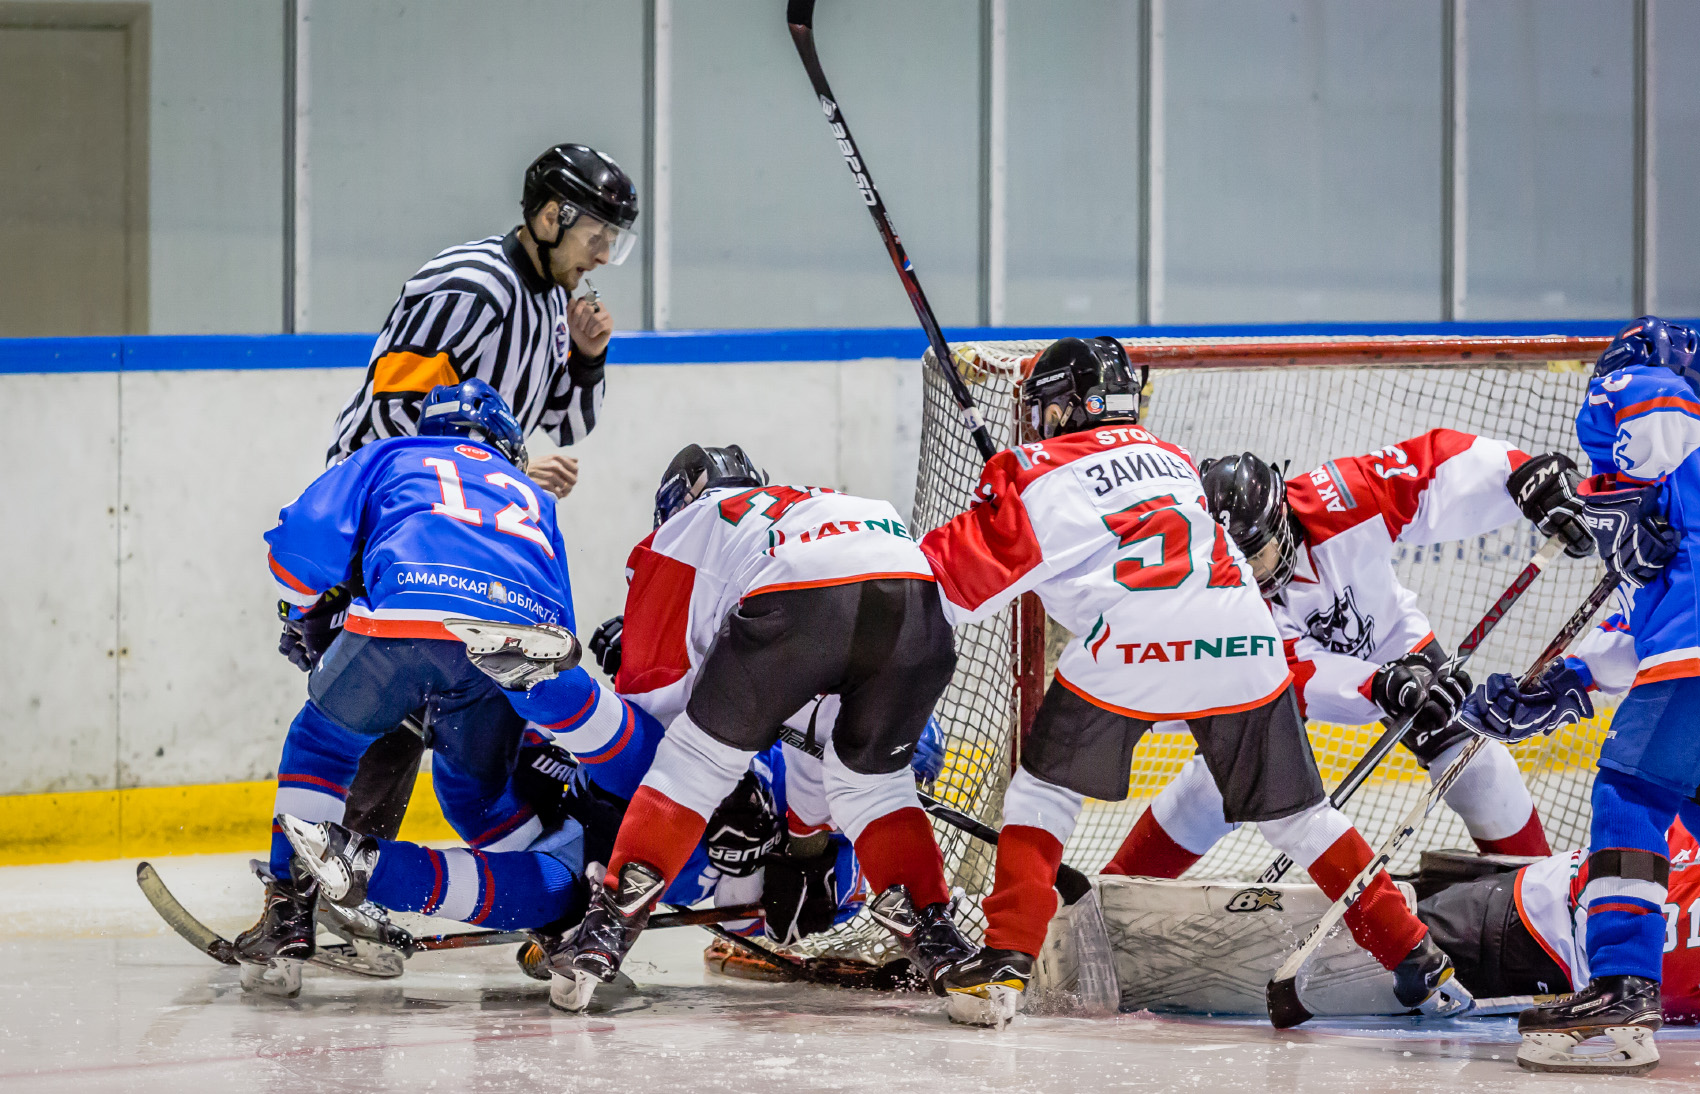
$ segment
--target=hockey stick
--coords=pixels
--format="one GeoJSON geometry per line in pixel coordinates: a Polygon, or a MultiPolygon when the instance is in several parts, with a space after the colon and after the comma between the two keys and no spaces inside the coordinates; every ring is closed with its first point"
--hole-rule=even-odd
{"type": "MultiPolygon", "coordinates": [[[[918,790],[917,794],[926,812],[977,838],[994,845],[999,843],[998,830],[918,790]]],[[[1073,905],[1090,890],[1091,884],[1084,874],[1067,864],[1059,864],[1055,885],[1067,904],[1073,905]]]]}
{"type": "MultiPolygon", "coordinates": [[[[1463,641],[1437,674],[1435,680],[1450,674],[1466,663],[1499,622],[1535,580],[1562,552],[1564,545],[1562,538],[1556,535],[1549,538],[1463,641]]],[[[1337,809],[1344,805],[1403,737],[1416,717],[1414,713],[1387,728],[1329,796],[1330,803],[1337,809]]],[[[1268,884],[1278,882],[1293,867],[1293,860],[1282,852],[1258,878],[1259,883],[1268,884]]]]}
{"type": "MultiPolygon", "coordinates": [[[[1000,841],[997,829],[939,800],[930,794],[917,788],[916,792],[923,809],[929,814],[970,835],[995,846],[1000,841]]],[[[1065,864],[1058,864],[1057,887],[1067,904],[1074,905],[1090,888],[1090,882],[1081,872],[1065,864]]],[[[824,745],[789,726],[781,726],[780,740],[817,759],[824,758],[824,745]]]]}
{"type": "MultiPolygon", "coordinates": [[[[200,921],[176,899],[150,863],[141,861],[137,868],[137,882],[150,904],[169,926],[198,950],[222,964],[234,965],[239,963],[234,944],[200,921]]],[[[469,948],[527,941],[532,936],[526,931],[484,930],[415,937],[399,949],[410,956],[414,953],[469,948]]],[[[675,911],[651,917],[648,926],[653,929],[696,925],[704,926],[761,915],[760,905],[755,903],[705,909],[675,911]]]]}
{"type": "Polygon", "coordinates": [[[982,458],[989,461],[998,451],[986,430],[985,424],[964,381],[957,372],[951,352],[883,202],[826,79],[814,45],[812,22],[816,0],[788,0],[786,17],[793,41],[839,148],[877,228],[957,404],[982,458]]]}
{"type": "MultiPolygon", "coordinates": [[[[1479,735],[1473,738],[1415,805],[1367,865],[1325,913],[1297,949],[1289,955],[1266,986],[1266,1000],[1272,1025],[1283,1030],[1302,1023],[1313,1016],[1301,1003],[1295,979],[1327,935],[1406,841],[1421,825],[1435,803],[1441,799],[1489,739],[1479,735]]],[[[1618,586],[1619,579],[1608,571],[1520,679],[1520,687],[1531,686],[1549,662],[1563,651],[1585,627],[1618,586]]]]}

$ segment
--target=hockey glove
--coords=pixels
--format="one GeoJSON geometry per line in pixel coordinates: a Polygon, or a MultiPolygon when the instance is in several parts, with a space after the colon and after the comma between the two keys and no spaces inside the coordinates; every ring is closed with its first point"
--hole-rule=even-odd
{"type": "Polygon", "coordinates": [[[1476,733],[1508,743],[1524,740],[1538,733],[1551,733],[1563,726],[1576,724],[1594,714],[1583,677],[1562,659],[1556,659],[1547,665],[1539,679],[1526,690],[1519,689],[1517,679],[1508,674],[1495,673],[1466,700],[1459,719],[1476,733]]]}
{"type": "Polygon", "coordinates": [[[1433,669],[1421,653],[1414,651],[1379,667],[1368,683],[1367,697],[1383,710],[1389,720],[1396,721],[1416,714],[1426,703],[1425,693],[1434,677],[1433,669]]]}
{"type": "Polygon", "coordinates": [[[310,672],[344,627],[351,595],[345,587],[339,585],[325,592],[315,604],[297,614],[287,601],[278,602],[279,619],[284,623],[277,650],[303,672],[310,672]]]}
{"type": "Polygon", "coordinates": [[[1585,507],[1585,518],[1606,568],[1620,580],[1638,589],[1655,579],[1677,552],[1682,537],[1658,511],[1660,489],[1656,486],[1613,490],[1603,482],[1605,476],[1597,476],[1584,483],[1581,496],[1585,507]]]}
{"type": "Polygon", "coordinates": [[[928,784],[935,782],[943,772],[946,756],[942,730],[935,717],[929,717],[911,758],[911,767],[918,781],[928,784]]]}
{"type": "Polygon", "coordinates": [[[621,664],[623,624],[623,613],[610,618],[597,627],[589,640],[589,648],[604,675],[611,680],[617,676],[621,664]]]}
{"type": "Polygon", "coordinates": [[[572,797],[568,785],[578,762],[567,752],[551,741],[539,741],[537,735],[528,731],[520,747],[511,780],[516,795],[534,811],[547,828],[559,827],[569,814],[572,797]]]}
{"type": "Polygon", "coordinates": [[[1444,665],[1435,671],[1434,681],[1421,708],[1412,723],[1420,737],[1438,732],[1450,724],[1472,692],[1473,682],[1461,667],[1447,671],[1444,665]]]}
{"type": "Polygon", "coordinates": [[[767,937],[781,944],[793,944],[808,936],[830,929],[834,924],[838,910],[837,861],[836,848],[830,843],[824,852],[809,858],[794,858],[788,855],[774,856],[765,866],[761,899],[767,937]]]}
{"type": "Polygon", "coordinates": [[[1561,536],[1565,544],[1565,551],[1571,558],[1584,558],[1594,550],[1594,539],[1583,519],[1583,504],[1577,492],[1582,477],[1571,459],[1562,453],[1547,453],[1530,459],[1510,473],[1506,488],[1525,516],[1546,536],[1561,536]]]}
{"type": "Polygon", "coordinates": [[[746,772],[738,787],[719,804],[705,828],[706,853],[711,863],[725,876],[748,877],[762,864],[762,860],[780,846],[785,834],[783,823],[770,788],[752,772],[746,772]]]}

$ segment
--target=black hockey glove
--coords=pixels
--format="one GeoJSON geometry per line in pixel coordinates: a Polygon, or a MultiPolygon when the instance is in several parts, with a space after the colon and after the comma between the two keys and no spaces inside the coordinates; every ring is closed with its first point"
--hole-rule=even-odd
{"type": "Polygon", "coordinates": [[[1473,680],[1459,667],[1447,672],[1444,666],[1434,671],[1434,678],[1426,699],[1412,723],[1421,738],[1442,730],[1451,722],[1473,690],[1473,680]]]}
{"type": "Polygon", "coordinates": [[[809,858],[795,858],[789,855],[773,856],[765,865],[761,903],[764,912],[766,937],[781,944],[793,944],[810,935],[832,928],[838,909],[836,868],[838,856],[830,843],[825,852],[809,858]]]}
{"type": "Polygon", "coordinates": [[[1425,693],[1434,677],[1434,670],[1420,652],[1412,652],[1382,665],[1371,678],[1368,698],[1382,709],[1389,721],[1396,721],[1416,714],[1425,704],[1425,693]]]}
{"type": "Polygon", "coordinates": [[[291,606],[285,601],[279,601],[278,610],[283,626],[277,651],[303,672],[310,672],[341,631],[346,621],[348,607],[352,598],[347,588],[339,585],[324,593],[317,602],[297,617],[292,617],[291,606]]]}
{"type": "Polygon", "coordinates": [[[1470,696],[1459,718],[1474,732],[1508,743],[1520,741],[1541,733],[1550,734],[1562,726],[1576,724],[1594,714],[1583,676],[1559,657],[1548,664],[1536,682],[1525,691],[1514,676],[1501,673],[1491,675],[1483,687],[1470,696]]]}
{"type": "Polygon", "coordinates": [[[708,821],[705,831],[707,858],[724,876],[748,877],[761,865],[764,858],[780,847],[785,835],[784,826],[771,791],[753,772],[746,772],[738,786],[722,801],[708,821]]]}
{"type": "Polygon", "coordinates": [[[1594,549],[1593,537],[1583,519],[1583,504],[1577,493],[1582,478],[1573,461],[1563,453],[1547,453],[1530,459],[1509,474],[1506,488],[1525,516],[1545,535],[1562,537],[1567,555],[1573,558],[1584,558],[1594,549]]]}
{"type": "Polygon", "coordinates": [[[1660,487],[1652,486],[1643,488],[1613,489],[1599,476],[1588,481],[1582,494],[1586,520],[1608,572],[1637,589],[1654,580],[1676,554],[1682,537],[1658,511],[1660,487]]]}
{"type": "Polygon", "coordinates": [[[617,676],[621,664],[623,621],[623,613],[610,618],[597,627],[589,640],[589,648],[605,676],[612,680],[617,676]]]}
{"type": "Polygon", "coordinates": [[[535,735],[526,733],[527,740],[520,746],[512,776],[514,791],[521,800],[530,806],[547,828],[558,828],[569,813],[573,798],[568,783],[578,765],[571,755],[552,742],[531,743],[535,735]]]}

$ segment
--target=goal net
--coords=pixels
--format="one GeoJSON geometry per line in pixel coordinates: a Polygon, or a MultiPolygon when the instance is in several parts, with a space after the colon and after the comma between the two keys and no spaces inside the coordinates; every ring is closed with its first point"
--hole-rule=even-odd
{"type": "MultiPolygon", "coordinates": [[[[1503,439],[1530,453],[1563,451],[1585,466],[1572,425],[1594,359],[1610,340],[1545,336],[1518,338],[1409,337],[1127,341],[1133,364],[1151,366],[1144,423],[1162,439],[1184,446],[1197,460],[1248,451],[1298,474],[1335,457],[1363,454],[1438,426],[1503,439]]],[[[941,799],[995,826],[1024,724],[1029,723],[1066,634],[1029,597],[992,620],[957,629],[958,669],[937,711],[947,737],[948,765],[935,790],[941,799]]],[[[1470,540],[1395,550],[1395,566],[1448,650],[1454,649],[1526,563],[1544,538],[1525,521],[1470,540]]],[[[925,403],[913,520],[919,533],[934,528],[966,508],[983,464],[930,350],[924,364],[925,403]]],[[[1578,846],[1587,837],[1589,784],[1609,711],[1600,719],[1513,747],[1554,849],[1578,846]]],[[[1602,573],[1596,560],[1560,559],[1510,612],[1467,667],[1478,682],[1492,671],[1523,672],[1602,573]]],[[[1089,801],[1064,860],[1090,874],[1105,864],[1146,806],[1196,749],[1186,731],[1148,733],[1135,752],[1125,801],[1089,801]]],[[[956,362],[999,445],[1014,444],[1020,379],[1046,341],[966,343],[952,347],[956,362]]],[[[1344,808],[1373,846],[1385,838],[1426,787],[1426,777],[1405,749],[1397,748],[1344,808]]],[[[1383,728],[1309,723],[1309,734],[1326,787],[1336,786],[1383,728]]],[[[1189,877],[1255,877],[1276,855],[1250,824],[1219,844],[1187,873],[1189,877]]],[[[952,882],[973,896],[989,890],[994,849],[936,821],[952,882]]],[[[1392,864],[1395,871],[1413,868],[1421,848],[1473,846],[1460,819],[1442,805],[1392,864]]]]}

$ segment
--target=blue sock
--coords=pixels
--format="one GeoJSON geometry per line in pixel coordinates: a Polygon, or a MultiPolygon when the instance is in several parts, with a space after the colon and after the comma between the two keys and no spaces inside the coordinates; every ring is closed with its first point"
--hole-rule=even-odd
{"type": "Polygon", "coordinates": [[[391,909],[436,915],[493,929],[508,930],[543,927],[564,919],[574,923],[583,915],[589,892],[576,873],[551,855],[532,851],[487,853],[460,848],[440,851],[405,842],[378,840],[381,849],[368,889],[368,898],[391,909]]]}
{"type": "Polygon", "coordinates": [[[1591,976],[1632,975],[1660,980],[1666,926],[1661,906],[1667,894],[1669,865],[1665,832],[1682,804],[1679,794],[1631,775],[1602,767],[1596,775],[1592,797],[1593,811],[1587,881],[1579,901],[1588,911],[1586,946],[1591,976]]]}
{"type": "MultiPolygon", "coordinates": [[[[350,731],[333,722],[310,700],[297,715],[288,731],[278,769],[278,788],[274,803],[274,814],[290,814],[308,822],[343,821],[347,794],[361,758],[375,738],[350,731]]],[[[281,880],[289,880],[292,848],[274,821],[269,862],[270,871],[281,880]]]]}

